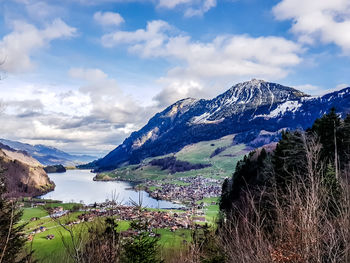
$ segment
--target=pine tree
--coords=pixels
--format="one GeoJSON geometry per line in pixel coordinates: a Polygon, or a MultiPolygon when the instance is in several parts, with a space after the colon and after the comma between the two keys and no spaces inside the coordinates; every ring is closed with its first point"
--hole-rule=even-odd
{"type": "Polygon", "coordinates": [[[339,156],[340,160],[341,168],[348,168],[349,170],[350,164],[350,113],[344,120],[340,129],[337,135],[338,135],[340,143],[340,152],[339,156]]]}
{"type": "Polygon", "coordinates": [[[137,235],[133,236],[133,238],[126,241],[123,247],[124,251],[121,262],[126,263],[160,263],[164,262],[160,257],[158,241],[159,241],[159,238],[151,236],[151,232],[148,231],[148,224],[140,221],[135,221],[131,222],[130,227],[137,231],[137,235]]]}
{"type": "Polygon", "coordinates": [[[339,203],[341,196],[341,188],[338,179],[336,178],[336,174],[334,165],[330,162],[327,166],[326,171],[322,179],[323,179],[322,182],[325,189],[325,194],[326,202],[328,202],[324,205],[327,205],[329,209],[328,209],[331,215],[336,215],[339,207],[338,203],[339,203]]]}
{"type": "Polygon", "coordinates": [[[25,244],[25,240],[23,232],[24,225],[20,225],[18,224],[23,214],[22,210],[19,210],[16,202],[8,199],[4,197],[6,190],[5,178],[3,176],[3,172],[4,171],[0,170],[0,263],[26,262],[31,255],[23,256],[23,249],[25,244]]]}
{"type": "Polygon", "coordinates": [[[311,131],[317,134],[323,147],[322,150],[322,159],[327,162],[332,161],[334,162],[336,156],[335,151],[336,145],[341,145],[340,133],[337,132],[341,126],[341,119],[336,113],[335,108],[332,108],[329,113],[324,115],[320,118],[315,121],[311,129],[311,131]],[[335,138],[337,138],[335,142],[335,138]]]}
{"type": "Polygon", "coordinates": [[[231,187],[231,181],[227,178],[226,178],[223,183],[222,187],[222,191],[219,204],[220,210],[224,211],[228,211],[230,210],[232,201],[230,197],[231,187]]]}
{"type": "Polygon", "coordinates": [[[306,167],[305,158],[306,154],[304,146],[304,141],[301,132],[297,131],[293,132],[282,132],[282,138],[277,145],[272,159],[273,164],[276,177],[276,184],[283,189],[283,187],[287,185],[292,181],[295,174],[300,174],[298,175],[306,174],[306,167]]]}

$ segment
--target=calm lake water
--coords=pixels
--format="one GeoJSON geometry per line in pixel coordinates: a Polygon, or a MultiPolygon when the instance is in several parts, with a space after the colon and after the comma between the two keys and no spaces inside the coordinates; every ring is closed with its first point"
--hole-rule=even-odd
{"type": "MultiPolygon", "coordinates": [[[[135,200],[138,204],[139,196],[139,192],[131,189],[132,185],[130,183],[118,181],[111,181],[107,182],[93,181],[94,173],[92,173],[88,170],[67,170],[67,173],[52,173],[48,174],[51,180],[55,182],[56,186],[55,190],[46,194],[41,196],[40,198],[59,200],[66,202],[82,202],[85,204],[92,204],[95,202],[103,202],[107,199],[111,200],[114,192],[118,201],[125,205],[129,205],[131,204],[130,200],[135,200]]],[[[143,206],[153,208],[177,208],[182,206],[167,201],[157,200],[151,197],[144,191],[140,191],[142,199],[143,206]]]]}

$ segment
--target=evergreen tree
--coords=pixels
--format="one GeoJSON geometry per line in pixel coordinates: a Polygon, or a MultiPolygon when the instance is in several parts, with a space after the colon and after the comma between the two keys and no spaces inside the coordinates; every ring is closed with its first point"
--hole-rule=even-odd
{"type": "Polygon", "coordinates": [[[130,227],[135,230],[139,233],[132,238],[127,240],[123,246],[124,251],[121,262],[126,263],[160,263],[164,262],[160,257],[158,241],[159,241],[159,238],[151,236],[151,232],[148,229],[148,224],[140,221],[132,221],[130,227]]]}
{"type": "MultiPolygon", "coordinates": [[[[341,141],[339,129],[341,126],[341,119],[336,113],[335,108],[332,108],[329,113],[324,115],[320,118],[315,121],[311,129],[311,131],[315,133],[319,136],[322,146],[322,159],[327,163],[330,161],[334,162],[335,156],[335,146],[341,147],[341,141]],[[336,142],[334,138],[337,138],[336,142]]],[[[336,153],[339,154],[339,152],[336,153]]]]}
{"type": "Polygon", "coordinates": [[[228,211],[230,209],[231,203],[232,202],[230,196],[231,189],[230,188],[231,183],[229,179],[227,178],[226,178],[223,183],[222,187],[222,191],[219,204],[220,210],[224,211],[228,211]]]}
{"type": "Polygon", "coordinates": [[[339,182],[336,177],[335,168],[333,164],[332,163],[328,163],[322,182],[325,189],[325,195],[326,201],[325,206],[326,204],[331,215],[336,215],[337,211],[339,211],[338,208],[338,203],[341,197],[341,188],[339,182]]]}
{"type": "Polygon", "coordinates": [[[23,214],[22,210],[19,210],[16,202],[8,199],[4,197],[6,190],[5,178],[3,176],[3,172],[0,166],[0,263],[26,262],[30,258],[31,254],[23,257],[23,249],[25,244],[25,240],[23,232],[24,225],[20,225],[18,224],[23,214]]]}
{"type": "Polygon", "coordinates": [[[350,164],[350,113],[344,120],[342,124],[342,126],[338,134],[340,143],[340,156],[339,154],[340,162],[342,167],[340,168],[348,168],[349,170],[350,164]]]}
{"type": "Polygon", "coordinates": [[[276,177],[276,184],[282,189],[291,182],[291,181],[296,174],[300,175],[305,174],[306,170],[306,153],[304,147],[304,142],[301,131],[297,131],[291,132],[287,131],[282,133],[282,138],[277,145],[272,159],[273,164],[276,177]]]}

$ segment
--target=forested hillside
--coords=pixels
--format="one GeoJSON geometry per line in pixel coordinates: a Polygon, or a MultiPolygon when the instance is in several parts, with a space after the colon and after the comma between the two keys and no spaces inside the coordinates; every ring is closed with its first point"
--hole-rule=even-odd
{"type": "Polygon", "coordinates": [[[231,259],[236,257],[241,258],[236,262],[349,262],[350,232],[349,170],[350,164],[350,115],[341,120],[333,108],[329,113],[316,120],[310,129],[303,131],[284,132],[274,150],[262,148],[252,152],[237,164],[237,168],[231,179],[226,179],[223,185],[220,207],[222,214],[219,242],[231,259]]]}

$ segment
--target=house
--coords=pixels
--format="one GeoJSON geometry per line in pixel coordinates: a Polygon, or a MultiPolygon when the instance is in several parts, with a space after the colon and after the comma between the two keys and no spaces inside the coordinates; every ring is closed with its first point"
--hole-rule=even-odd
{"type": "Polygon", "coordinates": [[[46,236],[47,241],[48,240],[51,240],[55,238],[56,237],[52,234],[50,234],[46,236]]]}

